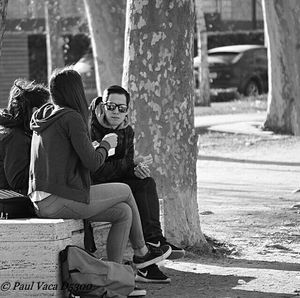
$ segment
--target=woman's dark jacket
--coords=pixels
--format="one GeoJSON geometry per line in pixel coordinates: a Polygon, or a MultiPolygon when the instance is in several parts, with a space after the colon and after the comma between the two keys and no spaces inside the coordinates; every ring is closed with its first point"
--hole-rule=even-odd
{"type": "Polygon", "coordinates": [[[95,171],[104,163],[111,145],[107,141],[102,141],[95,151],[89,136],[88,129],[80,113],[72,109],[65,107],[56,107],[52,104],[48,103],[35,112],[32,117],[30,126],[33,132],[31,151],[30,180],[29,178],[29,193],[36,191],[43,191],[68,199],[80,202],[89,203],[90,183],[91,185],[90,171],[95,171]]]}
{"type": "Polygon", "coordinates": [[[108,182],[120,182],[120,179],[131,178],[135,177],[134,174],[134,131],[130,125],[122,125],[118,128],[114,129],[100,124],[96,117],[94,109],[91,109],[91,136],[92,140],[100,142],[105,135],[109,133],[116,133],[118,136],[118,142],[117,146],[115,150],[115,154],[107,158],[104,164],[96,171],[91,174],[93,184],[96,184],[108,182]]]}
{"type": "Polygon", "coordinates": [[[8,114],[6,110],[1,110],[0,113],[0,188],[5,189],[10,189],[27,195],[28,187],[30,158],[31,136],[30,132],[25,132],[23,128],[23,123],[12,118],[10,114],[8,114]]]}

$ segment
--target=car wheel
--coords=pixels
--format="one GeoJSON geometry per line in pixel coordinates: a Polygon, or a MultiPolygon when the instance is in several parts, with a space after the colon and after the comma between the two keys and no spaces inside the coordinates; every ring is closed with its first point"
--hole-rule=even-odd
{"type": "Polygon", "coordinates": [[[244,89],[242,93],[246,96],[257,96],[257,95],[261,94],[261,87],[258,82],[254,80],[251,80],[245,85],[244,89]]]}

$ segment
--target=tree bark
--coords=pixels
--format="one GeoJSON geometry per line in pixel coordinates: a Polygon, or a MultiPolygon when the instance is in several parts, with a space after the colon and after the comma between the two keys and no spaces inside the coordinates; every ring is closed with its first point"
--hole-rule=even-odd
{"type": "Polygon", "coordinates": [[[268,50],[269,68],[269,86],[268,103],[267,118],[264,124],[265,128],[277,132],[298,135],[300,135],[300,91],[299,87],[300,67],[300,54],[299,50],[300,38],[300,12],[299,1],[295,0],[272,0],[274,1],[263,0],[263,9],[268,50]]]}
{"type": "Polygon", "coordinates": [[[125,14],[126,6],[126,0],[84,0],[91,38],[94,58],[95,72],[97,92],[100,95],[104,89],[111,85],[121,84],[123,67],[124,47],[125,14]]]}
{"type": "Polygon", "coordinates": [[[45,16],[46,36],[47,58],[47,64],[48,80],[52,72],[55,68],[64,66],[63,45],[64,44],[63,39],[61,35],[62,30],[61,21],[60,6],[58,0],[45,0],[45,16]]]}
{"type": "Polygon", "coordinates": [[[198,56],[201,57],[201,64],[199,70],[198,78],[199,82],[199,94],[196,94],[196,99],[195,101],[197,105],[204,106],[210,106],[210,96],[209,75],[209,71],[207,55],[207,34],[206,27],[203,10],[203,0],[196,0],[195,4],[196,10],[196,24],[197,40],[198,56]]]}
{"type": "Polygon", "coordinates": [[[0,13],[1,17],[0,24],[0,54],[1,56],[2,43],[5,30],[5,23],[6,19],[7,9],[8,0],[0,0],[0,13]]]}
{"type": "Polygon", "coordinates": [[[197,201],[196,165],[197,157],[197,138],[194,127],[194,96],[193,69],[194,9],[194,4],[192,0],[142,1],[128,0],[127,5],[127,17],[125,33],[125,46],[123,84],[130,92],[133,106],[131,118],[135,131],[136,150],[138,154],[145,155],[152,154],[154,161],[152,168],[152,174],[157,184],[159,195],[164,201],[166,235],[169,240],[188,246],[197,246],[204,250],[208,250],[208,245],[201,231],[197,201]]]}

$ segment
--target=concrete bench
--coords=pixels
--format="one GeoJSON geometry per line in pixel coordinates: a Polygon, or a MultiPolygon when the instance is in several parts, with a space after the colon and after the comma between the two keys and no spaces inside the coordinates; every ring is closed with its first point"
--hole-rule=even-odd
{"type": "MultiPolygon", "coordinates": [[[[15,298],[28,297],[64,297],[64,293],[63,288],[60,282],[59,253],[62,249],[71,244],[83,247],[83,220],[45,219],[23,219],[21,220],[0,220],[0,249],[1,253],[0,264],[0,297],[11,297],[15,298]]],[[[94,228],[95,235],[98,240],[97,242],[98,254],[104,254],[105,250],[106,235],[109,229],[109,223],[97,223],[94,228]],[[102,243],[99,243],[100,239],[102,243]]]]}
{"type": "MultiPolygon", "coordinates": [[[[33,218],[31,219],[7,220],[0,220],[0,297],[24,298],[25,297],[54,297],[63,298],[66,294],[60,281],[59,252],[64,249],[67,245],[76,245],[83,247],[84,232],[82,220],[44,219],[33,218]]],[[[106,257],[106,240],[110,225],[109,223],[93,223],[95,241],[97,248],[95,255],[99,257],[106,257]]],[[[160,201],[162,227],[164,227],[163,201],[160,201]]],[[[124,257],[128,258],[132,256],[132,251],[129,245],[124,257]]]]}

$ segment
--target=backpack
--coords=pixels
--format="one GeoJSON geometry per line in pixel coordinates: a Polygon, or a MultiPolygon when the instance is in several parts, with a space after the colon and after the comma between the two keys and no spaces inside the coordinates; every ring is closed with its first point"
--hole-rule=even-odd
{"type": "Polygon", "coordinates": [[[61,268],[62,285],[61,289],[69,291],[70,297],[74,297],[72,295],[83,297],[103,297],[107,298],[112,297],[125,297],[134,290],[135,284],[135,276],[131,266],[109,261],[103,261],[87,251],[77,246],[69,245],[63,250],[59,252],[59,257],[61,268]]]}
{"type": "Polygon", "coordinates": [[[11,190],[8,190],[0,189],[0,219],[7,219],[24,218],[28,218],[37,217],[36,215],[34,206],[32,202],[28,196],[25,196],[21,194],[11,190]]]}

